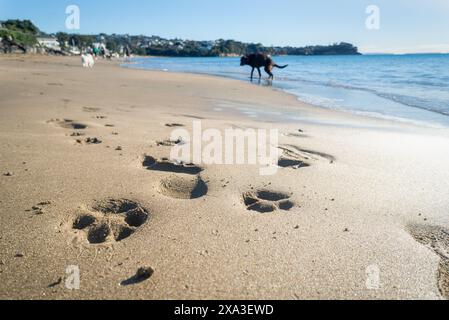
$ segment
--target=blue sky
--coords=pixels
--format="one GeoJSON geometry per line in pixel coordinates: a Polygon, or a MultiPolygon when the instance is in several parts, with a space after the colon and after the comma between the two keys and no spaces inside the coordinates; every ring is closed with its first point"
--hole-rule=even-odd
{"type": "Polygon", "coordinates": [[[66,7],[74,4],[79,6],[81,15],[81,26],[80,33],[119,33],[157,35],[170,38],[176,37],[196,40],[233,39],[249,42],[260,42],[266,45],[284,45],[299,46],[311,44],[327,44],[342,41],[354,43],[364,52],[391,52],[395,53],[416,52],[449,52],[449,0],[270,0],[225,0],[93,0],[0,0],[0,20],[12,18],[30,19],[46,32],[65,31],[66,7]],[[365,26],[367,5],[377,5],[380,10],[380,30],[368,30],[365,26]]]}

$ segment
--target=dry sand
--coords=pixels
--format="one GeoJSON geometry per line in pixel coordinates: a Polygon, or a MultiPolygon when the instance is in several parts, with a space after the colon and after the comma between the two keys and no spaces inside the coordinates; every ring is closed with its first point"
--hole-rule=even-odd
{"type": "Polygon", "coordinates": [[[266,88],[232,80],[197,75],[162,73],[119,68],[116,63],[99,62],[92,70],[81,69],[79,58],[0,56],[0,299],[9,299],[391,299],[441,299],[448,295],[449,157],[449,135],[447,131],[358,117],[302,104],[292,96],[266,88]],[[173,167],[161,160],[169,155],[170,148],[159,142],[169,139],[173,128],[165,124],[183,124],[190,130],[195,119],[202,119],[203,128],[280,128],[286,157],[284,166],[306,162],[309,166],[296,169],[285,167],[273,176],[259,176],[259,166],[202,166],[200,174],[192,167],[173,174],[173,167]],[[68,290],[66,268],[71,265],[79,266],[81,277],[80,290],[68,290]],[[258,112],[268,108],[298,117],[294,122],[278,115],[258,112]]]}

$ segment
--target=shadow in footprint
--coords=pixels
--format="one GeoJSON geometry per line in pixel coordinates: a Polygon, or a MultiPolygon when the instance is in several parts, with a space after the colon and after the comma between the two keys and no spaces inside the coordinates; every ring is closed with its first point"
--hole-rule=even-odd
{"type": "Polygon", "coordinates": [[[111,199],[105,202],[99,203],[92,208],[95,210],[101,212],[105,214],[119,214],[128,212],[128,211],[137,209],[139,206],[136,202],[129,200],[119,200],[111,199]]]}
{"type": "Polygon", "coordinates": [[[162,180],[159,185],[159,192],[163,195],[173,198],[178,199],[195,199],[200,198],[206,195],[208,191],[208,188],[205,182],[199,177],[189,177],[191,176],[183,177],[173,175],[162,180]]]}
{"type": "Polygon", "coordinates": [[[47,122],[54,122],[64,129],[83,130],[88,128],[88,126],[82,123],[77,122],[73,120],[68,119],[60,120],[56,119],[58,120],[51,120],[47,122]]]}
{"type": "Polygon", "coordinates": [[[114,237],[115,241],[119,242],[131,236],[135,231],[134,229],[122,224],[116,224],[112,226],[113,232],[114,237]]]}
{"type": "Polygon", "coordinates": [[[278,205],[280,210],[288,211],[292,209],[294,207],[294,203],[292,201],[286,200],[285,201],[281,201],[278,205]]]}
{"type": "Polygon", "coordinates": [[[203,168],[192,164],[176,163],[172,162],[167,159],[157,160],[150,156],[145,156],[142,163],[143,167],[149,170],[153,171],[157,171],[186,174],[196,175],[202,172],[203,168]]]}
{"type": "Polygon", "coordinates": [[[286,193],[270,191],[268,190],[260,190],[262,191],[257,191],[256,194],[257,198],[264,200],[271,201],[278,201],[288,199],[290,198],[290,195],[286,194],[286,193]]]}
{"type": "Polygon", "coordinates": [[[85,229],[96,222],[96,218],[94,216],[90,215],[86,214],[88,215],[82,215],[75,219],[74,223],[73,224],[73,228],[79,230],[83,230],[85,229]]]}
{"type": "Polygon", "coordinates": [[[249,211],[255,211],[261,213],[269,213],[273,212],[277,210],[289,211],[293,208],[295,204],[289,200],[291,195],[285,193],[272,191],[268,190],[260,190],[256,192],[248,192],[243,194],[243,201],[245,205],[249,211]]]}
{"type": "Polygon", "coordinates": [[[139,268],[136,274],[134,275],[130,278],[121,282],[120,285],[123,286],[135,285],[143,282],[149,279],[154,274],[154,270],[150,267],[148,268],[139,268]]]}
{"type": "Polygon", "coordinates": [[[88,232],[88,239],[89,243],[94,244],[98,244],[106,242],[106,241],[108,237],[111,233],[110,227],[105,223],[101,223],[103,224],[96,225],[91,228],[88,232]]]}
{"type": "Polygon", "coordinates": [[[100,144],[103,142],[97,138],[88,138],[83,141],[87,144],[100,144]]]}
{"type": "Polygon", "coordinates": [[[157,141],[156,144],[158,146],[171,147],[182,144],[184,142],[180,139],[176,139],[178,140],[169,140],[157,141]]]}
{"type": "Polygon", "coordinates": [[[183,124],[173,123],[168,123],[164,126],[172,128],[175,127],[184,127],[184,126],[183,124]]]}
{"type": "Polygon", "coordinates": [[[284,158],[279,159],[278,164],[279,167],[284,168],[289,168],[298,169],[307,167],[311,166],[309,164],[299,160],[284,158]]]}

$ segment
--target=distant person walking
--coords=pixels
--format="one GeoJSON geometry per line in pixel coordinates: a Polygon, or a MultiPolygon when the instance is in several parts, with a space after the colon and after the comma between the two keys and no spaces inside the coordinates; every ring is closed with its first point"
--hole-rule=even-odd
{"type": "Polygon", "coordinates": [[[125,49],[125,58],[130,58],[131,54],[130,55],[130,50],[129,46],[126,46],[125,49]]]}

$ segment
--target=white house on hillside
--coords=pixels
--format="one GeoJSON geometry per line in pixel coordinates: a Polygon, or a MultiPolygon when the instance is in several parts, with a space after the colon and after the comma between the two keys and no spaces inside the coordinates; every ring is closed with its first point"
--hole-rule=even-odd
{"type": "Polygon", "coordinates": [[[52,49],[56,50],[60,50],[61,49],[59,43],[55,37],[38,37],[37,40],[39,44],[43,47],[52,49]]]}

